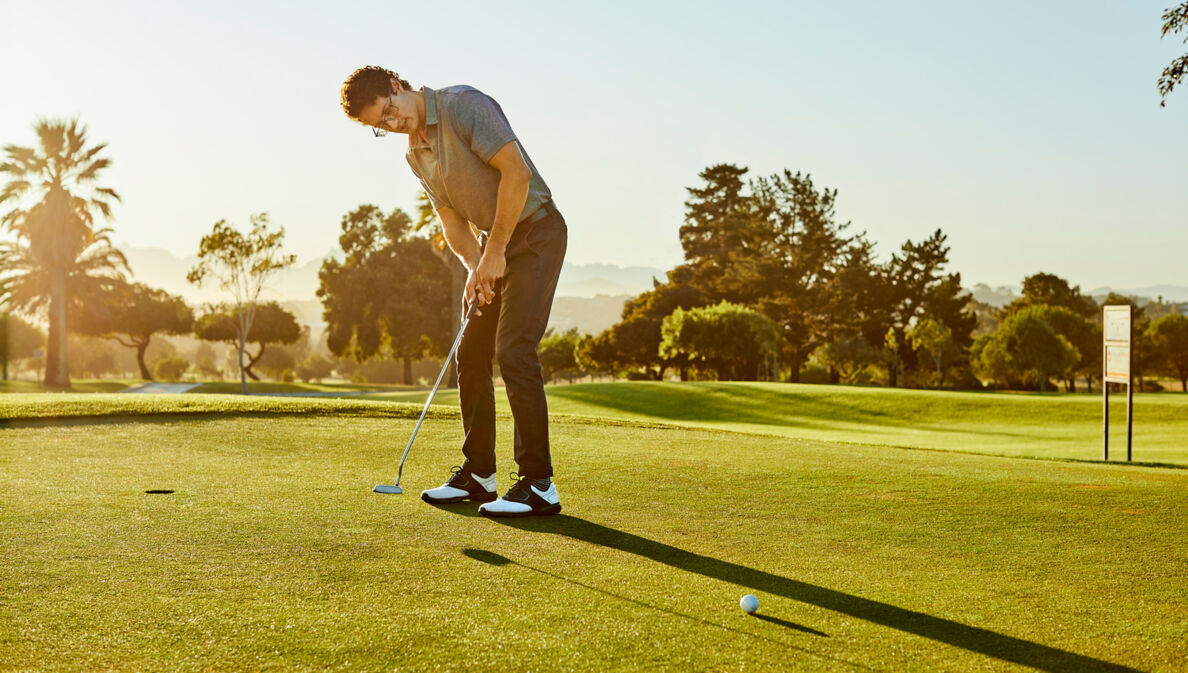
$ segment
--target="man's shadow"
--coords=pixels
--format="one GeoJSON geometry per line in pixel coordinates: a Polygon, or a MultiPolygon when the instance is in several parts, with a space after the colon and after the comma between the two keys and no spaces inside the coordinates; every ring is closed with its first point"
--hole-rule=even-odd
{"type": "MultiPolygon", "coordinates": [[[[1078,673],[1086,671],[1139,672],[1135,669],[950,620],[841,592],[705,556],[575,517],[562,514],[549,517],[514,519],[492,519],[500,524],[528,532],[557,535],[634,554],[678,569],[809,604],[1004,661],[1054,673],[1078,673]]],[[[473,516],[473,506],[465,508],[443,507],[446,511],[473,516]]]]}

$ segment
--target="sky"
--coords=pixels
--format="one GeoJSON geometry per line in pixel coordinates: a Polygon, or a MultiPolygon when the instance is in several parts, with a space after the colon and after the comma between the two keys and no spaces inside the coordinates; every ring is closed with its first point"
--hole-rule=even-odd
{"type": "Polygon", "coordinates": [[[1160,108],[1156,82],[1164,66],[1188,48],[1175,37],[1160,39],[1161,13],[1173,0],[998,2],[517,2],[269,2],[209,0],[106,3],[0,0],[0,144],[33,145],[36,119],[78,117],[114,163],[101,180],[124,197],[111,224],[116,242],[193,256],[201,238],[222,218],[247,230],[250,214],[265,211],[286,230],[287,248],[303,262],[336,250],[342,215],[364,203],[414,212],[419,186],[404,160],[405,136],[379,137],[345,117],[338,102],[341,83],[357,66],[382,64],[417,86],[473,85],[498,100],[570,225],[568,262],[670,268],[683,261],[678,236],[688,191],[705,167],[722,162],[747,166],[753,178],[788,170],[810,174],[818,188],[838,189],[838,219],[865,233],[884,259],[908,239],[921,240],[940,227],[949,237],[951,267],[969,284],[1013,285],[1040,271],[1059,275],[1085,288],[1188,284],[1183,262],[1188,243],[1188,82],[1160,108]]]}

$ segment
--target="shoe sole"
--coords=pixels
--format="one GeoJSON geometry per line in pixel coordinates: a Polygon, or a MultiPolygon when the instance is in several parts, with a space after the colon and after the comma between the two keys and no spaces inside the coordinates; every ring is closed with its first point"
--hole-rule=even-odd
{"type": "Polygon", "coordinates": [[[483,503],[496,501],[497,497],[497,493],[490,493],[481,495],[470,495],[453,498],[437,499],[433,499],[424,494],[421,495],[421,498],[424,502],[435,505],[444,504],[452,504],[467,501],[483,503]]]}
{"type": "Polygon", "coordinates": [[[523,512],[493,512],[486,510],[480,509],[479,513],[484,516],[492,518],[522,518],[526,517],[554,515],[560,513],[562,508],[560,504],[556,504],[540,509],[523,512]]]}

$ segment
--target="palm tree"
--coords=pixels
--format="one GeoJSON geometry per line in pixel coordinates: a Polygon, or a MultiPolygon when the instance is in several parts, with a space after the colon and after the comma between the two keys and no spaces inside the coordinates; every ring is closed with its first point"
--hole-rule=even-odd
{"type": "Polygon", "coordinates": [[[67,121],[39,120],[34,127],[40,141],[40,147],[4,146],[7,161],[0,165],[0,174],[7,174],[8,181],[0,195],[0,205],[11,208],[0,216],[0,224],[16,235],[16,240],[0,244],[0,298],[25,311],[47,311],[49,323],[45,381],[47,387],[70,388],[66,346],[69,306],[93,291],[102,291],[108,283],[121,279],[128,266],[123,254],[111,246],[109,228],[96,229],[93,222],[96,211],[110,221],[112,202],[121,200],[115,190],[95,185],[99,172],[111,165],[111,160],[97,156],[107,145],[103,143],[87,148],[86,129],[75,120],[67,121]]]}

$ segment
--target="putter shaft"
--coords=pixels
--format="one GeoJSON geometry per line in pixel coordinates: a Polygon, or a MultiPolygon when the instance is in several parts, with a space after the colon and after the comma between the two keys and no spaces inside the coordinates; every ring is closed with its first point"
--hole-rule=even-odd
{"type": "Polygon", "coordinates": [[[476,300],[468,309],[448,355],[432,389],[406,447],[401,459],[398,472],[398,477],[394,485],[398,490],[402,475],[403,468],[417,434],[422,424],[430,405],[459,346],[465,330],[477,305],[476,300]]]}

